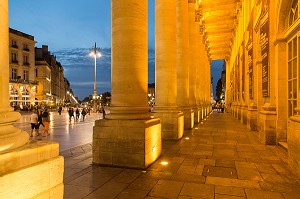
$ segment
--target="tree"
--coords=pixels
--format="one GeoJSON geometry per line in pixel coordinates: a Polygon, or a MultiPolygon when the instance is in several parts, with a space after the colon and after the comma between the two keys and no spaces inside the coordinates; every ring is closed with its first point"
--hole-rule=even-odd
{"type": "Polygon", "coordinates": [[[222,90],[222,82],[221,78],[220,78],[217,83],[216,88],[216,92],[217,102],[221,101],[221,95],[223,91],[222,90]]]}

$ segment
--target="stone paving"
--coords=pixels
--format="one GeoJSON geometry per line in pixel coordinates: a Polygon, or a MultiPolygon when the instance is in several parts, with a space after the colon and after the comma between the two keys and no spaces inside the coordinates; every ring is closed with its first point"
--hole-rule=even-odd
{"type": "Polygon", "coordinates": [[[287,165],[287,153],[283,148],[276,146],[267,146],[260,144],[257,138],[257,132],[252,132],[228,114],[214,112],[201,124],[196,125],[194,129],[186,132],[180,141],[163,141],[163,151],[161,157],[146,170],[137,170],[121,168],[100,167],[92,165],[92,145],[88,144],[61,152],[65,159],[65,166],[64,183],[65,189],[64,198],[74,199],[78,198],[93,199],[100,198],[111,199],[115,198],[122,199],[140,199],[145,198],[149,199],[166,198],[191,199],[247,199],[300,199],[300,180],[287,165]]]}

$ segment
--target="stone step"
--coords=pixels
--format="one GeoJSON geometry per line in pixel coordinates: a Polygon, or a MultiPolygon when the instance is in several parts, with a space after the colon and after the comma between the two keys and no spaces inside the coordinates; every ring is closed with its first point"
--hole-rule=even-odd
{"type": "Polygon", "coordinates": [[[288,151],[288,146],[287,142],[281,141],[283,142],[278,142],[278,146],[282,147],[284,150],[288,151]]]}

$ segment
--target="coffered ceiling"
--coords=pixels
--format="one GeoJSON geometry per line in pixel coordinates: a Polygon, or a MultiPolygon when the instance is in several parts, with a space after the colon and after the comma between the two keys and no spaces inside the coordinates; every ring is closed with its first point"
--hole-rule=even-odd
{"type": "Polygon", "coordinates": [[[206,43],[206,48],[209,55],[212,60],[222,59],[226,59],[228,57],[231,50],[231,45],[233,36],[235,33],[235,29],[237,25],[237,16],[240,11],[241,13],[241,5],[240,0],[197,0],[199,10],[201,18],[200,21],[200,29],[206,43]]]}

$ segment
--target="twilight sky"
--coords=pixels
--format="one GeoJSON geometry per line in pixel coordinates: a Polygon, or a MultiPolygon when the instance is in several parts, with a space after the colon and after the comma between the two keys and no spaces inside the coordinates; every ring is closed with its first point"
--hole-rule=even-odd
{"type": "MultiPolygon", "coordinates": [[[[110,0],[13,0],[9,0],[9,27],[34,36],[37,43],[36,46],[48,45],[50,52],[57,56],[57,60],[62,63],[65,70],[65,77],[69,80],[75,95],[81,99],[93,93],[93,58],[88,56],[90,50],[95,42],[97,42],[97,46],[101,48],[103,56],[97,59],[97,91],[100,93],[111,90],[110,67],[111,26],[110,9],[110,0]]],[[[154,0],[149,0],[148,18],[149,40],[149,48],[154,50],[154,0]]],[[[154,82],[154,51],[149,49],[149,72],[148,78],[150,83],[154,82]]],[[[212,67],[212,76],[214,76],[214,84],[219,79],[221,72],[220,62],[215,62],[212,67]]]]}

